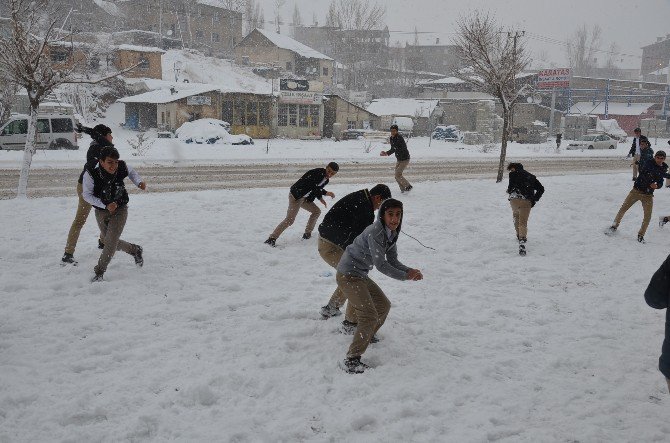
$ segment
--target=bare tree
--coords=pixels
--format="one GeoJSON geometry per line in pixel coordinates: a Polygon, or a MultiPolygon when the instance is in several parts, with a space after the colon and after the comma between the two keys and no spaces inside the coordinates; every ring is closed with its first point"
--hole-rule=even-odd
{"type": "Polygon", "coordinates": [[[220,0],[220,3],[223,8],[233,11],[237,12],[241,12],[245,11],[246,8],[247,0],[220,0]]]}
{"type": "Polygon", "coordinates": [[[382,27],[386,14],[386,7],[382,4],[376,2],[365,0],[332,0],[326,18],[326,25],[349,30],[367,30],[378,29],[382,27]]]}
{"type": "Polygon", "coordinates": [[[599,25],[595,24],[590,31],[585,23],[568,39],[567,52],[568,62],[573,71],[574,75],[581,75],[586,76],[592,74],[597,65],[596,53],[600,49],[602,30],[599,25]]]}
{"type": "Polygon", "coordinates": [[[617,78],[620,71],[619,65],[617,60],[617,56],[620,50],[619,46],[613,41],[609,47],[608,53],[609,54],[604,67],[607,71],[607,75],[611,78],[617,78]]]}
{"type": "Polygon", "coordinates": [[[18,92],[18,88],[16,84],[1,76],[0,77],[0,124],[7,120],[10,116],[13,105],[14,105],[16,93],[18,92]]]}
{"type": "Polygon", "coordinates": [[[285,4],[287,0],[274,0],[274,18],[275,28],[276,26],[275,32],[279,34],[281,31],[280,25],[282,24],[281,10],[285,4]]]}
{"type": "Polygon", "coordinates": [[[72,57],[70,64],[53,62],[50,55],[51,49],[69,36],[62,36],[57,27],[57,18],[49,14],[49,0],[9,0],[10,18],[10,34],[0,38],[0,75],[18,87],[26,90],[30,106],[26,142],[20,175],[17,196],[25,199],[27,190],[28,177],[33,156],[36,150],[36,126],[40,103],[60,85],[68,82],[79,83],[97,83],[117,76],[137,66],[128,69],[97,80],[79,80],[75,78],[75,73],[80,64],[72,57]]]}
{"type": "Polygon", "coordinates": [[[302,26],[303,22],[302,17],[300,13],[300,11],[297,5],[297,3],[294,3],[294,7],[292,19],[292,23],[294,27],[298,26],[302,26]]]}
{"type": "Polygon", "coordinates": [[[263,18],[260,5],[253,0],[246,0],[245,5],[244,13],[246,24],[247,24],[246,33],[247,34],[254,30],[256,28],[262,28],[263,26],[264,16],[263,18]]]}
{"type": "Polygon", "coordinates": [[[487,92],[499,99],[502,105],[503,121],[502,144],[498,172],[496,182],[502,181],[506,154],[507,143],[511,130],[511,119],[514,108],[525,88],[517,88],[515,82],[516,78],[530,63],[521,34],[516,32],[512,33],[504,31],[494,18],[486,14],[475,12],[460,19],[457,23],[457,35],[454,42],[459,48],[463,64],[469,68],[459,70],[453,74],[484,92],[487,92]]]}

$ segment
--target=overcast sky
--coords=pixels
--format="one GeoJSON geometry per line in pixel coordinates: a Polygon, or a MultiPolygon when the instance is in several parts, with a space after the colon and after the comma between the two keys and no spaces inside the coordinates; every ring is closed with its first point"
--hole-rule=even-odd
{"type": "MultiPolygon", "coordinates": [[[[565,65],[565,46],[558,43],[547,43],[546,39],[566,41],[579,25],[598,23],[602,29],[603,49],[609,49],[610,42],[616,42],[621,54],[618,59],[621,68],[640,68],[641,47],[656,41],[656,37],[670,35],[670,0],[448,0],[386,0],[380,3],[387,4],[387,24],[391,32],[391,41],[413,41],[413,32],[415,24],[419,31],[436,33],[433,35],[421,34],[425,39],[439,37],[441,42],[450,40],[453,35],[455,19],[473,9],[493,12],[500,21],[512,29],[525,30],[529,46],[536,60],[543,50],[556,67],[565,65]]],[[[323,23],[330,0],[286,0],[282,15],[284,20],[290,20],[295,3],[300,8],[304,22],[311,22],[312,13],[316,12],[319,22],[323,23]]],[[[275,0],[257,0],[264,8],[266,21],[272,20],[275,0]]],[[[608,55],[600,53],[599,58],[605,59],[608,55]]]]}

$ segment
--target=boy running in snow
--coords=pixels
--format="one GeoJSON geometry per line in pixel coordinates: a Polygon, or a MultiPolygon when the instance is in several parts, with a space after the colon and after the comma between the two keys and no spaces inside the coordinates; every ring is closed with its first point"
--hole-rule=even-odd
{"type": "MultiPolygon", "coordinates": [[[[364,229],[374,222],[376,210],[381,206],[382,202],[392,196],[389,187],[383,184],[379,184],[370,189],[364,189],[349,194],[338,201],[327,213],[318,228],[319,234],[318,251],[323,260],[331,266],[336,268],[345,250],[364,229]]],[[[342,314],[338,308],[344,305],[346,298],[340,289],[336,288],[327,305],[321,308],[321,315],[325,319],[342,314]]],[[[348,304],[343,325],[343,332],[352,333],[356,326],[356,319],[352,305],[348,304]]]]}
{"type": "Polygon", "coordinates": [[[662,352],[659,361],[659,369],[665,377],[670,392],[670,256],[668,256],[662,265],[654,274],[644,294],[647,304],[654,309],[666,309],[665,336],[662,346],[662,352]]]}
{"type": "Polygon", "coordinates": [[[384,323],[390,309],[390,302],[383,292],[367,274],[375,267],[382,273],[397,280],[422,280],[423,276],[420,270],[410,268],[398,261],[396,244],[401,228],[404,207],[400,201],[393,199],[387,199],[381,205],[376,221],[365,229],[346,249],[337,267],[336,280],[339,288],[353,307],[358,322],[353,339],[344,361],[339,366],[348,373],[362,373],[368,366],[361,362],[361,357],[375,334],[384,323]]]}
{"type": "Polygon", "coordinates": [[[309,239],[319,217],[321,212],[314,202],[317,198],[326,208],[327,205],[322,196],[336,197],[334,193],[325,191],[325,186],[329,183],[329,179],[333,177],[339,170],[339,165],[335,162],[331,162],[324,168],[318,168],[308,171],[295,183],[291,187],[288,197],[289,203],[286,217],[275,229],[264,243],[274,247],[276,246],[276,241],[286,228],[293,224],[298,213],[301,207],[311,213],[305,231],[303,235],[303,239],[309,239]]]}
{"type": "Polygon", "coordinates": [[[531,210],[544,193],[544,188],[534,175],[524,170],[522,163],[510,163],[507,168],[509,172],[509,181],[507,192],[509,195],[508,199],[512,208],[514,225],[519,245],[519,254],[525,257],[526,253],[525,247],[527,240],[527,224],[531,210]]]}
{"type": "Polygon", "coordinates": [[[116,148],[107,146],[101,151],[98,163],[94,166],[87,165],[83,178],[83,199],[94,207],[96,219],[101,232],[104,246],[97,265],[94,269],[95,275],[92,280],[93,282],[102,281],[108,265],[117,250],[121,250],[134,257],[136,265],[141,267],[144,263],[142,246],[128,243],[120,239],[127,219],[129,198],[123,181],[127,176],[139,189],[146,190],[146,185],[137,172],[123,161],[118,160],[120,156],[116,148]]]}
{"type": "Polygon", "coordinates": [[[391,149],[387,151],[382,151],[379,156],[389,156],[394,153],[396,157],[397,161],[395,169],[395,179],[399,186],[402,193],[408,192],[414,187],[404,178],[403,173],[410,161],[410,155],[405,141],[398,131],[398,126],[394,124],[390,128],[391,135],[389,140],[390,140],[391,149]]]}

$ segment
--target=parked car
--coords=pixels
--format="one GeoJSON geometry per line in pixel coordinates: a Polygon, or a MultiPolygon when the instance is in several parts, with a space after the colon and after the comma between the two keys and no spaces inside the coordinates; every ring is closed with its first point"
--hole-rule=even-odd
{"type": "Polygon", "coordinates": [[[365,136],[365,134],[366,130],[362,129],[349,129],[342,132],[342,136],[341,139],[344,140],[349,140],[361,138],[365,136]]]}
{"type": "Polygon", "coordinates": [[[569,143],[566,149],[570,150],[583,149],[616,149],[618,144],[617,140],[605,134],[594,134],[592,135],[585,135],[575,141],[569,143]]]}
{"type": "Polygon", "coordinates": [[[450,125],[448,126],[436,126],[431,135],[432,138],[438,140],[442,140],[454,142],[460,141],[463,137],[457,125],[450,125]]]}
{"type": "Polygon", "coordinates": [[[175,132],[176,137],[188,143],[205,144],[218,144],[247,145],[254,144],[253,139],[246,134],[232,135],[226,130],[230,128],[230,124],[224,121],[210,118],[204,118],[190,122],[186,122],[179,128],[175,132]]]}
{"type": "MultiPolygon", "coordinates": [[[[37,127],[37,149],[78,149],[76,132],[74,130],[75,123],[72,116],[60,114],[38,114],[37,127]]],[[[23,150],[26,144],[29,115],[15,114],[0,128],[0,149],[11,150],[23,150]]]]}

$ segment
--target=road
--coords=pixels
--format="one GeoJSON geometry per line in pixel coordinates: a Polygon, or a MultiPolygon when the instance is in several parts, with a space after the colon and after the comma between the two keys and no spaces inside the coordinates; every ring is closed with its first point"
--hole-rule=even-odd
{"type": "MultiPolygon", "coordinates": [[[[324,163],[311,163],[289,164],[276,164],[215,165],[195,166],[163,166],[137,167],[138,171],[147,182],[149,192],[165,192],[272,187],[288,187],[306,170],[316,167],[323,167],[324,163]]],[[[469,179],[475,178],[495,179],[498,161],[491,159],[451,159],[428,161],[413,161],[404,173],[411,182],[469,179]]],[[[630,170],[630,160],[610,157],[563,157],[557,158],[513,159],[523,163],[526,169],[539,177],[557,175],[615,173],[630,170]]],[[[28,197],[47,197],[75,195],[75,184],[81,169],[36,169],[31,171],[28,189],[28,197]]],[[[390,159],[388,163],[372,162],[340,162],[340,171],[333,182],[340,184],[373,184],[379,182],[393,182],[393,168],[396,162],[390,159]]],[[[19,170],[0,169],[0,199],[13,198],[16,194],[19,170]]],[[[128,187],[131,192],[136,190],[132,187],[128,187]]]]}

